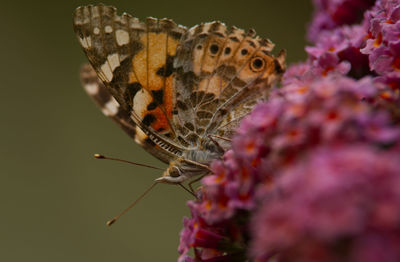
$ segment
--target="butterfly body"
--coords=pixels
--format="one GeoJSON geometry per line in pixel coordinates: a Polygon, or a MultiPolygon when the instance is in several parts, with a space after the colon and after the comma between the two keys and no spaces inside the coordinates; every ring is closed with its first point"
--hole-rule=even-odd
{"type": "Polygon", "coordinates": [[[224,151],[230,147],[230,140],[240,120],[249,113],[257,103],[267,98],[272,85],[279,79],[285,68],[283,51],[276,57],[270,54],[273,44],[268,40],[259,38],[253,30],[245,31],[235,27],[227,28],[221,21],[197,25],[189,29],[176,24],[172,20],[148,18],[143,22],[125,13],[119,16],[113,7],[101,5],[79,7],[74,14],[74,30],[91,64],[83,67],[81,77],[85,89],[106,115],[111,118],[139,144],[150,153],[162,161],[169,164],[169,168],[155,181],[167,183],[181,183],[191,178],[207,174],[209,164],[223,155],[224,151]]]}

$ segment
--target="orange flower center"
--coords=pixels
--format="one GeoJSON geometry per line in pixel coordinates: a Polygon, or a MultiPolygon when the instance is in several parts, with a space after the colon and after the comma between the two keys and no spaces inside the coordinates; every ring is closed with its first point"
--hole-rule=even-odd
{"type": "Polygon", "coordinates": [[[329,67],[326,67],[324,71],[323,70],[322,74],[324,77],[327,76],[328,73],[334,69],[335,68],[331,66],[327,66],[329,67]]]}
{"type": "Polygon", "coordinates": [[[374,45],[376,47],[380,46],[382,42],[382,33],[379,33],[379,34],[375,40],[374,45]]]}
{"type": "Polygon", "coordinates": [[[395,58],[392,64],[392,66],[393,66],[395,70],[400,70],[400,57],[396,57],[398,58],[395,58]]]}

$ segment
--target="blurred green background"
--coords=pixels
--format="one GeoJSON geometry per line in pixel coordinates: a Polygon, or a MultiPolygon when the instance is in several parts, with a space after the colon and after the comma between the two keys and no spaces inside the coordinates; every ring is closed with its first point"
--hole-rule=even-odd
{"type": "MultiPolygon", "coordinates": [[[[1,174],[0,195],[0,261],[98,261],[176,261],[179,238],[183,217],[189,214],[186,201],[192,197],[177,186],[159,185],[131,211],[111,228],[105,227],[105,222],[126,207],[144,191],[160,173],[154,170],[108,161],[95,160],[92,153],[100,153],[161,167],[165,166],[141,149],[111,121],[104,117],[82,90],[79,81],[79,69],[86,59],[72,31],[72,12],[77,6],[95,2],[75,1],[9,1],[2,3],[0,21],[1,38],[0,47],[2,60],[0,64],[1,88],[0,170],[1,174]]],[[[311,14],[310,0],[262,0],[228,1],[207,0],[199,1],[131,1],[102,1],[142,19],[148,16],[173,18],[177,23],[189,26],[202,22],[218,20],[247,29],[253,27],[262,36],[270,38],[280,48],[287,48],[289,64],[305,58],[305,29],[311,14]]]]}

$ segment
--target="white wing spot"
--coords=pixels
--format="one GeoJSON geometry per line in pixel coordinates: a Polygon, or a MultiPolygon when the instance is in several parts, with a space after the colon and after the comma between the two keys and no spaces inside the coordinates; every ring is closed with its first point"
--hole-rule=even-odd
{"type": "Polygon", "coordinates": [[[110,25],[107,25],[107,27],[106,25],[104,29],[106,33],[110,33],[114,30],[113,29],[110,25]]]}
{"type": "Polygon", "coordinates": [[[107,82],[111,82],[112,78],[113,78],[113,74],[109,65],[107,61],[100,67],[102,68],[100,68],[103,74],[104,79],[103,80],[107,82]]]}
{"type": "Polygon", "coordinates": [[[116,53],[113,54],[109,55],[108,55],[107,59],[111,67],[111,70],[114,71],[116,67],[120,66],[119,57],[120,56],[116,53]]]}
{"type": "Polygon", "coordinates": [[[125,45],[129,43],[129,35],[127,31],[118,29],[116,32],[116,40],[119,46],[125,45]]]}
{"type": "Polygon", "coordinates": [[[150,96],[149,92],[143,89],[136,93],[136,94],[133,100],[133,110],[135,114],[143,119],[147,111],[147,107],[152,101],[153,100],[151,94],[150,96]]]}
{"type": "Polygon", "coordinates": [[[89,35],[88,37],[80,38],[79,39],[80,42],[83,48],[84,47],[86,49],[90,47],[91,47],[91,38],[89,35]]]}
{"type": "Polygon", "coordinates": [[[116,101],[114,97],[112,97],[104,106],[102,109],[103,114],[105,114],[107,116],[115,116],[118,112],[119,107],[119,103],[116,101]]]}
{"type": "Polygon", "coordinates": [[[136,129],[135,142],[139,144],[139,145],[143,145],[143,143],[148,137],[142,130],[142,129],[137,126],[136,125],[135,131],[136,129]]]}
{"type": "Polygon", "coordinates": [[[110,83],[113,77],[113,72],[119,65],[120,67],[119,56],[117,53],[113,53],[115,54],[108,55],[107,60],[100,68],[104,76],[102,77],[104,78],[103,80],[110,83]]]}
{"type": "Polygon", "coordinates": [[[91,84],[84,85],[84,87],[88,94],[93,95],[97,94],[99,89],[99,88],[98,84],[94,83],[89,83],[91,84]]]}
{"type": "Polygon", "coordinates": [[[93,29],[93,33],[97,35],[100,33],[100,29],[97,27],[96,27],[93,29]]]}

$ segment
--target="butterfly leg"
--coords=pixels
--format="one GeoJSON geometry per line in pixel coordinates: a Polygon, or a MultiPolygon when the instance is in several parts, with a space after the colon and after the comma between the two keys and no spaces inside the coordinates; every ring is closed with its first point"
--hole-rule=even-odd
{"type": "Polygon", "coordinates": [[[192,184],[201,180],[205,175],[203,175],[199,177],[195,179],[194,179],[188,183],[188,184],[190,191],[196,196],[197,199],[197,196],[195,194],[195,192],[192,186],[192,184]]]}
{"type": "Polygon", "coordinates": [[[181,183],[177,184],[180,186],[186,191],[190,194],[193,195],[197,200],[197,197],[193,191],[193,190],[191,187],[190,190],[187,188],[181,183]]]}
{"type": "Polygon", "coordinates": [[[209,134],[208,136],[211,138],[212,137],[216,138],[230,142],[232,142],[232,139],[216,135],[209,134]]]}
{"type": "Polygon", "coordinates": [[[216,145],[221,152],[225,153],[225,151],[219,143],[214,139],[212,135],[208,135],[209,139],[216,145]]]}
{"type": "Polygon", "coordinates": [[[201,167],[208,170],[208,171],[212,172],[212,171],[209,167],[208,165],[203,164],[196,161],[195,161],[188,159],[181,159],[181,161],[187,162],[187,163],[201,167]]]}

